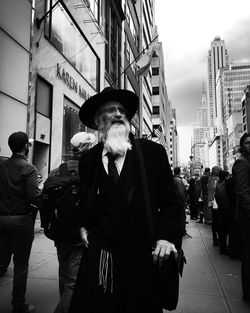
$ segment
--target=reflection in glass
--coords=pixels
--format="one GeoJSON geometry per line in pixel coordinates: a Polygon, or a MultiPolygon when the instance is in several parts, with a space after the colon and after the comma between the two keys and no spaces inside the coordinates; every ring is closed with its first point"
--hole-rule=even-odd
{"type": "Polygon", "coordinates": [[[51,29],[51,41],[53,44],[70,62],[95,89],[98,89],[98,83],[99,79],[98,75],[99,71],[99,61],[97,57],[86,41],[81,33],[78,28],[77,28],[68,14],[62,6],[63,5],[58,4],[54,10],[52,14],[51,29]]]}

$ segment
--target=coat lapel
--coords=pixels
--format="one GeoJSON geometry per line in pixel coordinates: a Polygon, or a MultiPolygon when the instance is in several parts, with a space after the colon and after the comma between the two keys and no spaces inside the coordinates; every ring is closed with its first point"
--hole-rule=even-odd
{"type": "MultiPolygon", "coordinates": [[[[91,181],[91,183],[88,188],[87,205],[87,209],[89,209],[94,201],[94,199],[98,192],[98,176],[102,160],[102,156],[103,144],[102,145],[101,143],[96,146],[96,149],[91,157],[91,161],[96,164],[94,165],[95,169],[91,175],[92,176],[87,178],[91,181]],[[96,163],[97,160],[97,165],[96,163]]],[[[90,169],[91,167],[93,165],[90,165],[90,169]]]]}
{"type": "Polygon", "coordinates": [[[135,168],[134,155],[133,151],[128,151],[126,156],[127,160],[128,175],[127,186],[128,193],[127,194],[127,199],[125,199],[126,203],[125,207],[126,211],[127,211],[131,203],[131,201],[135,192],[136,188],[137,178],[134,170],[135,168]]]}

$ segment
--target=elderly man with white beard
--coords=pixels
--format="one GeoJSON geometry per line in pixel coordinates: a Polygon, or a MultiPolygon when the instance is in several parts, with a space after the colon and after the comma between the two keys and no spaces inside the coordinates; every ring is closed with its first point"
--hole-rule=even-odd
{"type": "Polygon", "coordinates": [[[79,163],[79,171],[81,183],[81,197],[79,215],[79,229],[85,247],[69,312],[100,313],[162,313],[162,308],[173,309],[177,306],[179,275],[175,260],[181,247],[182,233],[182,210],[176,192],[172,174],[164,146],[145,139],[135,139],[130,132],[130,122],[138,109],[139,101],[138,96],[131,91],[107,87],[101,92],[89,98],[81,107],[79,117],[85,126],[98,130],[100,142],[86,153],[79,163]],[[164,305],[158,291],[156,268],[160,268],[165,264],[170,268],[169,284],[172,288],[164,299],[164,305]]]}

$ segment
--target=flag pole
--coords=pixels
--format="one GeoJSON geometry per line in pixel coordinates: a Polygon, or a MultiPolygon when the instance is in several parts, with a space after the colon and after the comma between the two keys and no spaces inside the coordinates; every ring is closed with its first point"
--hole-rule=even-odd
{"type": "Polygon", "coordinates": [[[158,35],[142,50],[136,57],[137,58],[134,58],[132,62],[126,67],[120,75],[120,77],[122,76],[133,63],[146,51],[144,50],[147,50],[150,45],[160,36],[158,35]]]}
{"type": "Polygon", "coordinates": [[[60,0],[59,0],[55,2],[53,6],[52,4],[52,7],[40,18],[36,18],[35,22],[37,29],[40,29],[40,26],[42,22],[46,17],[47,15],[51,13],[56,5],[62,1],[60,0]]]}

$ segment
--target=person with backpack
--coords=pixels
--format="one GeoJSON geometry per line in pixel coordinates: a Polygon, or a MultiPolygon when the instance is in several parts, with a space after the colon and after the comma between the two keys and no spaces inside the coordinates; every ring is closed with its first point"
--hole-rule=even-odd
{"type": "Polygon", "coordinates": [[[44,233],[47,237],[55,242],[59,264],[59,285],[60,299],[55,309],[54,313],[67,313],[68,311],[81,259],[83,243],[76,228],[78,215],[79,193],[79,185],[80,181],[78,171],[79,158],[91,147],[96,140],[95,134],[90,133],[80,132],[71,137],[72,156],[70,160],[62,164],[57,168],[51,172],[44,184],[41,209],[41,225],[44,229],[44,233]]]}

